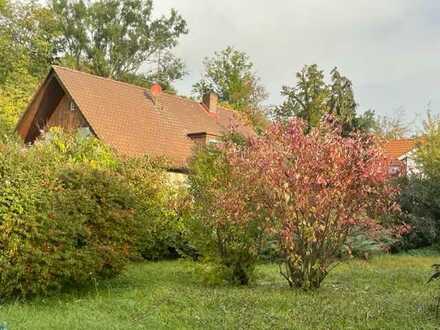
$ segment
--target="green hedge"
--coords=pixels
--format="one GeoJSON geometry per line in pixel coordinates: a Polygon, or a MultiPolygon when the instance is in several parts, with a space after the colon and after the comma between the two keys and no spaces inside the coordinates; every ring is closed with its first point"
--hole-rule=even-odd
{"type": "Polygon", "coordinates": [[[110,149],[95,139],[78,136],[65,135],[60,130],[54,130],[31,148],[25,148],[17,143],[0,144],[0,298],[41,295],[60,290],[66,287],[87,284],[98,279],[114,276],[120,273],[130,258],[139,254],[148,259],[162,259],[176,256],[181,251],[187,249],[181,209],[177,204],[183,203],[184,198],[168,185],[166,174],[160,164],[147,159],[131,160],[119,160],[110,149]]]}
{"type": "Polygon", "coordinates": [[[185,221],[189,212],[190,201],[185,186],[173,186],[169,181],[168,173],[162,169],[166,166],[161,161],[154,161],[147,157],[135,159],[129,159],[120,164],[118,171],[125,179],[129,185],[136,201],[136,218],[139,225],[139,239],[136,245],[138,254],[143,258],[149,260],[158,260],[175,258],[185,255],[195,256],[195,251],[188,242],[185,221]]]}
{"type": "Polygon", "coordinates": [[[43,157],[36,161],[32,150],[25,151],[13,146],[6,146],[0,154],[0,249],[0,298],[21,297],[44,294],[61,289],[72,284],[78,285],[88,283],[93,279],[102,278],[116,275],[121,271],[130,253],[131,243],[136,232],[134,211],[135,203],[128,187],[121,178],[109,171],[82,165],[64,167],[51,173],[47,168],[55,168],[48,159],[43,157]]]}

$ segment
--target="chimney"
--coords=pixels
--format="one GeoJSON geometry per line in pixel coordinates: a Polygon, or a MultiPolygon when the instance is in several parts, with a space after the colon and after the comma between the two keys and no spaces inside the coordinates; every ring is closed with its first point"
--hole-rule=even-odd
{"type": "Polygon", "coordinates": [[[209,112],[214,114],[217,113],[217,109],[218,97],[214,92],[207,92],[203,97],[203,103],[207,108],[209,112]]]}
{"type": "Polygon", "coordinates": [[[151,90],[151,95],[154,97],[152,98],[156,98],[162,91],[161,85],[155,82],[155,84],[154,82],[151,86],[150,92],[151,90]]]}

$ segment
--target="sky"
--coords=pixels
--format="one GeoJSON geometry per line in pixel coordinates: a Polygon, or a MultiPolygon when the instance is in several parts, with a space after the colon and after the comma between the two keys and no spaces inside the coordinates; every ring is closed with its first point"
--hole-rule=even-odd
{"type": "Polygon", "coordinates": [[[335,66],[353,82],[355,95],[361,112],[372,108],[377,114],[404,118],[409,123],[420,125],[428,107],[435,113],[440,113],[440,0],[228,0],[155,0],[155,13],[159,15],[168,13],[173,7],[187,20],[189,33],[181,38],[174,52],[185,61],[188,74],[176,84],[179,94],[190,95],[192,85],[200,79],[203,58],[230,45],[247,53],[255,65],[255,70],[269,93],[267,104],[279,104],[283,99],[280,94],[281,86],[295,84],[295,74],[306,64],[317,64],[327,72],[335,66]]]}

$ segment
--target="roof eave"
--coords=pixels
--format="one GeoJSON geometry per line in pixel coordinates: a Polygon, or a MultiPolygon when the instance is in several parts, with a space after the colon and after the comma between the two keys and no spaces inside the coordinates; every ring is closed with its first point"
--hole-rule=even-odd
{"type": "Polygon", "coordinates": [[[25,110],[21,115],[16,126],[14,131],[18,133],[24,140],[25,138],[29,132],[21,132],[21,129],[24,121],[27,117],[29,114],[32,107],[40,94],[52,78],[53,75],[56,75],[53,67],[51,67],[51,68],[45,79],[41,82],[36,90],[33,95],[25,110]]]}

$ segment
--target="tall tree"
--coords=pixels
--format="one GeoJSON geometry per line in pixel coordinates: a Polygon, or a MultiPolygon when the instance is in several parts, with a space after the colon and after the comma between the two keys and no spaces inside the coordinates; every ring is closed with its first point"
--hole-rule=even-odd
{"type": "Polygon", "coordinates": [[[18,59],[24,56],[27,58],[28,68],[30,74],[39,78],[43,77],[46,74],[50,64],[56,60],[59,51],[60,41],[60,32],[52,11],[47,7],[35,1],[26,2],[14,1],[5,1],[2,7],[0,7],[0,37],[2,44],[0,48],[0,53],[2,60],[2,65],[0,68],[0,83],[5,81],[7,75],[13,71],[18,59]]]}
{"type": "Polygon", "coordinates": [[[193,91],[198,97],[202,97],[206,92],[212,91],[219,95],[219,100],[233,108],[246,114],[253,124],[257,125],[261,125],[264,120],[262,113],[262,107],[261,103],[267,98],[267,94],[254,70],[254,65],[247,54],[232,47],[228,47],[220,52],[215,52],[213,57],[206,57],[204,60],[204,70],[201,80],[193,86],[193,91]]]}
{"type": "Polygon", "coordinates": [[[187,33],[186,22],[173,8],[168,16],[164,16],[157,18],[153,18],[153,0],[101,0],[93,2],[66,0],[51,0],[51,6],[55,13],[63,32],[64,40],[65,63],[80,69],[87,69],[96,74],[121,80],[127,79],[137,82],[141,81],[145,76],[135,77],[141,66],[149,67],[146,77],[157,76],[168,82],[182,76],[184,72],[182,62],[174,57],[170,52],[176,45],[180,36],[187,33]]]}
{"type": "Polygon", "coordinates": [[[293,117],[298,117],[303,119],[307,123],[309,128],[317,126],[322,118],[325,114],[332,114],[339,121],[343,128],[343,133],[345,134],[354,130],[361,130],[368,131],[374,126],[374,115],[372,111],[368,111],[362,115],[357,114],[357,104],[355,100],[351,81],[340,73],[336,67],[330,72],[330,83],[325,82],[324,71],[319,69],[317,65],[313,64],[304,67],[301,71],[296,74],[297,81],[296,85],[292,87],[286,86],[282,87],[281,95],[286,97],[285,101],[279,106],[274,109],[273,114],[276,120],[287,120],[293,117]]]}
{"type": "Polygon", "coordinates": [[[49,9],[35,1],[25,3],[17,1],[2,1],[0,8],[0,56],[1,60],[0,71],[0,138],[11,133],[16,124],[19,116],[28,103],[38,81],[46,74],[51,63],[56,60],[58,50],[59,32],[55,21],[49,9]]]}

